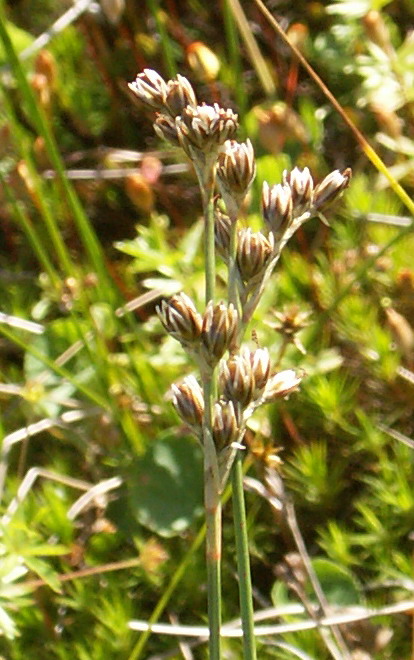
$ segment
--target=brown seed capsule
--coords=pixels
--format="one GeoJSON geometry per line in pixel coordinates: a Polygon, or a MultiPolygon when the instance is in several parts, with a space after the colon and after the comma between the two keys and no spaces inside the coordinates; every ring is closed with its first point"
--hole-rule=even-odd
{"type": "Polygon", "coordinates": [[[302,378],[298,376],[294,370],[285,370],[276,374],[269,379],[266,385],[263,395],[263,403],[273,402],[278,399],[286,396],[298,388],[302,378]]]}
{"type": "Polygon", "coordinates": [[[215,243],[217,250],[222,257],[227,261],[230,243],[230,235],[232,222],[229,216],[221,212],[221,211],[216,205],[215,212],[215,243]]]}
{"type": "Polygon", "coordinates": [[[211,300],[208,304],[203,318],[201,335],[202,349],[202,355],[206,363],[210,366],[214,366],[222,357],[227,350],[231,349],[235,342],[238,328],[238,315],[234,305],[230,303],[228,306],[222,302],[215,305],[211,300]]]}
{"type": "Polygon", "coordinates": [[[323,179],[323,181],[316,186],[314,192],[314,208],[318,209],[318,210],[327,205],[340,195],[340,194],[349,184],[352,174],[352,170],[348,168],[341,172],[338,170],[334,170],[323,179]]]}
{"type": "Polygon", "coordinates": [[[185,348],[193,348],[198,342],[200,337],[202,325],[202,316],[198,314],[192,301],[186,294],[182,293],[174,296],[168,301],[162,301],[161,305],[157,308],[157,312],[161,321],[167,332],[181,343],[185,348]]]}
{"type": "Polygon", "coordinates": [[[220,450],[229,445],[237,439],[239,431],[236,413],[232,401],[220,401],[214,404],[213,429],[213,437],[216,447],[220,450]]]}
{"type": "Polygon", "coordinates": [[[274,244],[273,234],[270,234],[268,239],[262,232],[253,233],[250,228],[243,228],[238,233],[237,256],[237,263],[241,277],[245,283],[259,274],[267,264],[272,253],[274,244]]]}
{"type": "Polygon", "coordinates": [[[314,185],[312,177],[308,168],[306,166],[302,171],[296,167],[292,171],[288,172],[286,169],[283,173],[283,185],[289,185],[292,193],[293,215],[300,215],[312,204],[313,190],[314,185]]]}
{"type": "Polygon", "coordinates": [[[236,404],[240,404],[241,408],[246,408],[252,399],[255,388],[255,381],[250,360],[250,354],[241,353],[237,355],[232,356],[227,362],[223,361],[220,366],[220,382],[223,392],[224,397],[236,404]]]}
{"type": "Polygon", "coordinates": [[[165,103],[166,108],[173,118],[181,114],[185,107],[190,106],[196,107],[197,103],[195,93],[192,86],[187,78],[179,74],[177,74],[176,78],[167,82],[166,102],[165,103]]]}
{"type": "Polygon", "coordinates": [[[167,115],[162,113],[158,113],[154,123],[154,129],[156,133],[160,138],[165,140],[176,146],[180,146],[180,142],[178,137],[176,125],[174,119],[167,115]]]}
{"type": "Polygon", "coordinates": [[[261,393],[268,381],[270,373],[270,359],[268,351],[266,348],[260,348],[250,352],[249,350],[249,358],[255,382],[255,396],[261,393]]]}
{"type": "Polygon", "coordinates": [[[203,422],[204,406],[204,401],[203,392],[198,382],[194,376],[187,376],[180,385],[172,384],[173,404],[179,415],[184,422],[193,428],[200,430],[203,422]]]}
{"type": "Polygon", "coordinates": [[[129,89],[144,103],[149,106],[160,110],[163,109],[166,100],[167,90],[167,85],[163,78],[155,71],[151,69],[145,69],[140,73],[138,74],[135,81],[128,84],[129,89]]]}
{"type": "Polygon", "coordinates": [[[239,143],[234,140],[227,140],[224,145],[218,156],[218,166],[217,171],[219,187],[229,213],[233,216],[237,215],[238,211],[243,200],[254,179],[256,171],[256,167],[253,148],[249,139],[244,143],[239,143]]]}
{"type": "Polygon", "coordinates": [[[197,41],[192,43],[191,43],[187,50],[187,57],[189,66],[200,79],[206,82],[211,82],[216,80],[220,67],[220,61],[215,53],[202,42],[197,41]]]}
{"type": "Polygon", "coordinates": [[[262,197],[262,203],[263,215],[265,220],[273,234],[276,241],[280,240],[284,233],[291,223],[293,206],[291,189],[289,185],[278,184],[270,187],[266,180],[263,184],[262,197]]]}
{"type": "Polygon", "coordinates": [[[138,209],[144,213],[150,213],[153,209],[155,200],[153,188],[150,186],[141,173],[131,173],[126,176],[124,181],[125,191],[131,201],[138,209]]]}
{"type": "Polygon", "coordinates": [[[201,151],[205,154],[216,151],[220,145],[235,135],[238,127],[237,115],[231,109],[223,109],[217,103],[212,106],[204,103],[196,107],[188,106],[183,110],[181,116],[176,117],[176,124],[178,136],[182,147],[189,157],[193,156],[192,148],[201,151]]]}
{"type": "Polygon", "coordinates": [[[101,4],[102,10],[109,22],[113,24],[113,25],[117,25],[121,19],[123,13],[125,9],[125,0],[101,0],[101,4]]]}

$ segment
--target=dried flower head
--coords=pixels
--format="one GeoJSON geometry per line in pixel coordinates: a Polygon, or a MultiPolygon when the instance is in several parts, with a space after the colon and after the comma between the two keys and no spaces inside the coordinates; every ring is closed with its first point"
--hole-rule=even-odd
{"type": "Polygon", "coordinates": [[[230,303],[228,306],[222,302],[215,305],[211,300],[207,306],[203,317],[201,334],[202,350],[202,355],[206,363],[210,366],[214,366],[222,357],[226,351],[231,349],[234,345],[236,338],[238,326],[238,315],[234,305],[230,303]]]}
{"type": "Polygon", "coordinates": [[[154,123],[154,129],[157,135],[162,139],[164,139],[169,142],[175,146],[180,146],[180,142],[178,136],[175,120],[168,115],[162,113],[158,113],[156,119],[154,123]]]}
{"type": "Polygon", "coordinates": [[[268,321],[267,324],[282,336],[285,342],[292,343],[301,353],[305,354],[306,351],[299,338],[297,335],[303,329],[309,325],[309,321],[310,311],[306,310],[302,310],[297,304],[292,304],[284,307],[282,311],[273,311],[274,320],[268,321]]]}
{"type": "Polygon", "coordinates": [[[204,407],[204,401],[203,392],[198,382],[194,376],[189,376],[184,379],[183,384],[172,384],[173,404],[179,415],[184,422],[197,431],[201,430],[203,421],[204,407]]]}
{"type": "Polygon", "coordinates": [[[197,107],[197,102],[194,90],[188,79],[178,73],[176,78],[168,81],[167,84],[165,106],[169,113],[174,118],[181,114],[186,106],[190,106],[197,107]]]}
{"type": "Polygon", "coordinates": [[[216,204],[215,211],[215,243],[218,253],[227,261],[229,251],[231,227],[232,223],[230,217],[222,212],[216,204]]]}
{"type": "Polygon", "coordinates": [[[250,358],[249,352],[243,352],[233,356],[227,361],[222,361],[220,365],[220,382],[224,397],[228,400],[233,401],[234,404],[239,404],[242,408],[246,408],[252,399],[255,388],[255,381],[250,358]]]}
{"type": "Polygon", "coordinates": [[[266,181],[263,183],[262,196],[262,206],[264,218],[274,236],[276,241],[280,240],[291,222],[293,209],[292,192],[289,185],[277,184],[271,187],[266,181]]]}
{"type": "Polygon", "coordinates": [[[329,174],[315,187],[313,203],[316,209],[321,209],[326,206],[339,196],[349,184],[352,175],[352,171],[349,167],[342,172],[335,170],[329,174]]]}
{"type": "Polygon", "coordinates": [[[262,272],[269,260],[273,252],[274,243],[273,234],[270,234],[268,239],[262,232],[255,233],[249,228],[243,228],[238,232],[237,255],[237,263],[242,281],[247,282],[262,272]]]}
{"type": "Polygon", "coordinates": [[[269,379],[266,385],[262,398],[263,403],[272,402],[286,396],[298,388],[302,378],[298,376],[294,370],[285,370],[276,374],[269,379]]]}
{"type": "Polygon", "coordinates": [[[157,312],[161,321],[167,332],[181,343],[186,348],[193,348],[198,342],[201,334],[202,322],[202,317],[197,311],[191,299],[185,293],[181,293],[174,296],[167,301],[162,301],[160,306],[157,307],[157,312]]]}
{"type": "Polygon", "coordinates": [[[255,382],[255,397],[261,394],[267,383],[270,375],[270,359],[268,351],[266,348],[259,348],[249,353],[248,357],[250,361],[251,367],[255,382]]]}
{"type": "Polygon", "coordinates": [[[254,179],[256,171],[256,167],[253,148],[249,139],[244,143],[239,143],[234,140],[227,140],[219,154],[217,171],[219,187],[227,208],[231,216],[236,216],[243,200],[254,179]]]}
{"type": "Polygon", "coordinates": [[[292,171],[288,172],[287,170],[284,171],[282,177],[282,183],[290,187],[292,195],[293,215],[299,215],[309,208],[312,203],[314,185],[312,177],[308,168],[306,167],[302,170],[296,167],[292,171]]]}
{"type": "Polygon", "coordinates": [[[143,102],[150,107],[160,110],[163,108],[166,100],[167,90],[167,85],[163,78],[155,71],[151,69],[145,69],[140,73],[138,74],[135,81],[128,84],[129,89],[143,102]]]}
{"type": "Polygon", "coordinates": [[[220,401],[214,404],[213,421],[213,438],[217,449],[220,450],[225,447],[228,446],[237,439],[239,432],[237,417],[234,406],[232,401],[220,401]]]}
{"type": "Polygon", "coordinates": [[[230,109],[223,109],[217,103],[212,106],[204,103],[195,107],[191,106],[187,106],[183,111],[181,115],[176,118],[176,125],[179,138],[182,147],[189,157],[193,156],[192,148],[205,153],[216,152],[219,146],[235,135],[238,127],[238,119],[236,114],[230,109]]]}

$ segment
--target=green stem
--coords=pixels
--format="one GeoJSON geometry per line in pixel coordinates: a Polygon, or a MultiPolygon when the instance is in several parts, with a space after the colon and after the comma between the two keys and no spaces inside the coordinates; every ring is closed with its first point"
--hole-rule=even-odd
{"type": "MultiPolygon", "coordinates": [[[[254,632],[253,607],[252,596],[251,577],[246,518],[243,485],[243,474],[241,453],[237,449],[231,473],[232,485],[233,515],[236,546],[239,587],[239,595],[243,634],[244,660],[256,660],[256,646],[254,632]]],[[[234,218],[231,227],[228,264],[229,268],[228,293],[228,298],[239,310],[239,303],[237,287],[237,222],[234,218]]],[[[240,328],[239,341],[243,332],[243,327],[240,322],[240,328]]]]}
{"type": "Polygon", "coordinates": [[[215,231],[214,218],[213,181],[207,183],[208,189],[204,189],[202,193],[204,210],[205,222],[204,244],[205,266],[205,295],[206,305],[210,300],[214,301],[215,283],[215,231]]]}
{"type": "Polygon", "coordinates": [[[236,455],[232,470],[232,493],[234,524],[238,570],[240,606],[243,632],[243,640],[244,660],[256,660],[256,646],[254,628],[251,576],[248,543],[245,505],[244,498],[242,461],[240,451],[238,451],[236,455]]]}
{"type": "MultiPolygon", "coordinates": [[[[214,443],[212,430],[213,424],[213,407],[217,389],[214,369],[201,369],[204,398],[203,441],[204,449],[204,497],[206,521],[206,555],[208,594],[209,646],[209,660],[220,660],[221,654],[221,555],[222,511],[217,453],[214,443]]],[[[214,301],[215,293],[215,243],[214,220],[214,189],[215,163],[211,158],[204,163],[194,158],[194,163],[198,177],[202,198],[205,223],[204,228],[205,291],[205,302],[214,301]]]]}
{"type": "Polygon", "coordinates": [[[240,314],[240,308],[238,294],[238,280],[237,265],[236,261],[237,257],[237,223],[236,219],[232,219],[230,234],[230,239],[228,259],[228,268],[229,272],[228,279],[228,301],[233,304],[240,314]]]}

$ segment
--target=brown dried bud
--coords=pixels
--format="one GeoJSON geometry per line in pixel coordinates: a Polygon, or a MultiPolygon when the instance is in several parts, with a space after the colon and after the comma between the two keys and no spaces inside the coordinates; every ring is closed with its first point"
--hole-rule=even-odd
{"type": "Polygon", "coordinates": [[[314,198],[313,202],[314,206],[318,210],[327,205],[337,198],[340,194],[349,184],[352,175],[352,171],[350,168],[346,168],[343,172],[336,170],[333,171],[324,178],[323,181],[316,186],[314,192],[314,198]]]}
{"type": "Polygon", "coordinates": [[[185,107],[190,106],[196,107],[197,102],[194,90],[188,79],[178,73],[176,78],[167,82],[167,89],[165,107],[173,118],[181,114],[185,107]]]}
{"type": "Polygon", "coordinates": [[[300,331],[309,325],[309,321],[310,311],[306,310],[301,310],[299,306],[295,304],[292,304],[284,307],[282,311],[273,311],[274,320],[267,322],[269,326],[282,335],[284,342],[293,343],[295,346],[301,353],[306,354],[306,351],[297,335],[300,331]]]}
{"type": "Polygon", "coordinates": [[[286,169],[283,173],[282,185],[287,185],[291,187],[293,210],[293,215],[300,215],[312,204],[313,190],[314,185],[312,177],[308,168],[306,166],[302,171],[296,167],[292,171],[288,172],[286,169]]]}
{"type": "Polygon", "coordinates": [[[261,393],[268,381],[270,373],[270,359],[268,351],[266,348],[260,348],[248,353],[253,374],[255,381],[255,395],[261,393]]]}
{"type": "Polygon", "coordinates": [[[49,84],[48,79],[45,75],[39,73],[35,73],[32,77],[30,81],[31,86],[36,95],[39,104],[46,113],[49,113],[51,108],[51,102],[52,98],[51,93],[51,88],[49,84]]]}
{"type": "Polygon", "coordinates": [[[113,25],[117,25],[121,19],[123,13],[125,9],[125,0],[101,0],[101,4],[102,10],[109,22],[113,24],[113,25]]]}
{"type": "Polygon", "coordinates": [[[387,53],[392,52],[392,44],[388,28],[383,19],[380,12],[376,10],[370,10],[362,19],[362,23],[366,31],[366,33],[369,39],[387,53]]]}
{"type": "Polygon", "coordinates": [[[133,173],[127,175],[124,180],[125,191],[131,201],[138,209],[144,213],[149,213],[153,210],[155,201],[153,188],[149,184],[142,175],[141,173],[133,173]]]}
{"type": "Polygon", "coordinates": [[[211,82],[216,80],[220,67],[220,62],[216,54],[202,42],[197,41],[190,44],[187,51],[187,57],[189,66],[200,79],[206,82],[211,82]]]}
{"type": "Polygon", "coordinates": [[[227,362],[223,361],[220,366],[220,381],[223,392],[225,398],[239,404],[243,408],[247,407],[252,399],[255,388],[255,381],[250,360],[250,353],[241,353],[230,358],[227,362]]]}
{"type": "Polygon", "coordinates": [[[49,88],[54,89],[57,78],[57,69],[55,57],[53,55],[49,50],[43,49],[39,51],[36,57],[34,65],[35,72],[42,75],[47,79],[49,88]]]}
{"type": "Polygon", "coordinates": [[[216,205],[215,210],[215,245],[220,255],[227,261],[230,243],[230,235],[232,222],[229,216],[221,212],[221,211],[216,205]]]}
{"type": "Polygon", "coordinates": [[[225,447],[228,446],[238,438],[239,431],[236,413],[232,401],[220,401],[214,404],[213,429],[213,437],[216,447],[220,450],[225,447]]]}
{"type": "Polygon", "coordinates": [[[286,396],[298,388],[302,378],[298,376],[294,370],[285,370],[276,374],[269,379],[266,385],[263,395],[263,403],[273,402],[277,399],[282,398],[286,396]]]}
{"type": "Polygon", "coordinates": [[[273,234],[270,234],[268,238],[260,232],[255,233],[249,228],[243,228],[238,233],[237,256],[237,263],[241,277],[245,283],[262,272],[272,254],[274,243],[273,234]]]}
{"type": "Polygon", "coordinates": [[[143,102],[150,107],[161,110],[164,106],[166,100],[167,90],[167,85],[163,78],[155,71],[151,69],[145,69],[140,73],[138,74],[135,81],[128,84],[129,89],[143,102]]]}
{"type": "Polygon", "coordinates": [[[405,316],[402,315],[391,307],[385,309],[386,318],[389,326],[394,336],[396,344],[401,350],[405,356],[411,356],[414,348],[414,333],[413,328],[405,316]]]}
{"type": "Polygon", "coordinates": [[[266,180],[263,184],[262,197],[262,206],[264,218],[274,235],[276,241],[280,239],[290,224],[292,219],[292,211],[293,207],[291,187],[287,185],[279,184],[270,187],[266,180]]]}
{"type": "Polygon", "coordinates": [[[214,366],[222,357],[227,350],[231,349],[235,342],[238,328],[238,315],[234,305],[230,303],[228,306],[222,302],[215,305],[211,300],[208,304],[203,318],[201,335],[202,347],[202,354],[205,361],[209,366],[214,366]]]}
{"type": "Polygon", "coordinates": [[[256,166],[252,144],[249,139],[244,143],[239,143],[234,140],[227,140],[219,154],[217,171],[219,188],[230,214],[236,216],[244,198],[254,179],[256,171],[256,166]]]}
{"type": "Polygon", "coordinates": [[[167,332],[181,343],[185,348],[193,348],[198,342],[200,337],[202,325],[202,317],[196,310],[194,305],[190,298],[183,292],[174,296],[168,301],[162,301],[160,306],[156,308],[159,317],[167,332]]]}
{"type": "Polygon", "coordinates": [[[212,106],[204,103],[195,107],[187,106],[176,120],[177,133],[182,147],[189,157],[193,157],[192,147],[206,154],[212,151],[216,151],[220,145],[235,135],[238,127],[237,115],[230,109],[223,109],[217,103],[212,106]]]}
{"type": "Polygon", "coordinates": [[[203,392],[198,382],[194,376],[187,376],[180,385],[173,384],[171,389],[173,394],[173,404],[179,415],[184,422],[193,428],[200,430],[203,422],[204,406],[204,399],[203,392]]]}
{"type": "Polygon", "coordinates": [[[169,142],[175,146],[180,146],[180,142],[178,137],[176,125],[174,120],[170,116],[160,113],[158,113],[154,125],[154,129],[157,135],[162,139],[164,139],[169,142]]]}

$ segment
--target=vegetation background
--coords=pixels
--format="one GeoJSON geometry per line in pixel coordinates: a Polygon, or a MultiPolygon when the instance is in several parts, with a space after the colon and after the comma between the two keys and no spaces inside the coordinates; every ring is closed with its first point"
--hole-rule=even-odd
{"type": "MultiPolygon", "coordinates": [[[[317,181],[336,168],[352,167],[354,174],[349,190],[331,213],[329,228],[313,220],[290,242],[251,328],[282,368],[300,368],[306,373],[300,391],[253,420],[247,439],[246,466],[251,482],[247,498],[249,535],[256,611],[275,606],[286,610],[279,622],[302,622],[308,615],[289,606],[313,603],[313,594],[299,562],[288,524],[258,489],[277,452],[277,470],[295,507],[300,532],[333,613],[345,607],[382,608],[404,601],[403,611],[341,627],[352,658],[413,658],[411,618],[413,581],[412,538],[413,519],[414,287],[412,217],[383,174],[378,174],[337,112],[270,26],[254,2],[180,0],[100,0],[21,0],[2,4],[0,19],[0,198],[0,432],[3,436],[0,464],[1,529],[0,550],[0,655],[9,659],[206,658],[205,644],[188,645],[166,635],[141,636],[128,628],[128,620],[158,618],[195,626],[206,621],[200,452],[165,397],[172,382],[193,369],[177,342],[166,336],[153,310],[160,297],[182,290],[202,304],[201,207],[195,175],[181,154],[167,149],[153,133],[151,113],[129,96],[126,83],[147,66],[168,78],[180,72],[191,80],[199,98],[235,109],[240,115],[242,137],[254,141],[258,172],[245,220],[259,229],[261,182],[279,183],[283,169],[308,166],[317,181]],[[295,322],[303,329],[291,342],[295,322]]],[[[410,197],[414,187],[414,4],[409,0],[339,0],[331,2],[271,1],[267,5],[410,197]]],[[[309,630],[259,638],[259,658],[330,658],[319,631],[309,630]]],[[[224,509],[223,620],[238,616],[234,542],[229,510],[224,509]]],[[[241,658],[240,641],[225,641],[225,658],[241,658]]]]}

